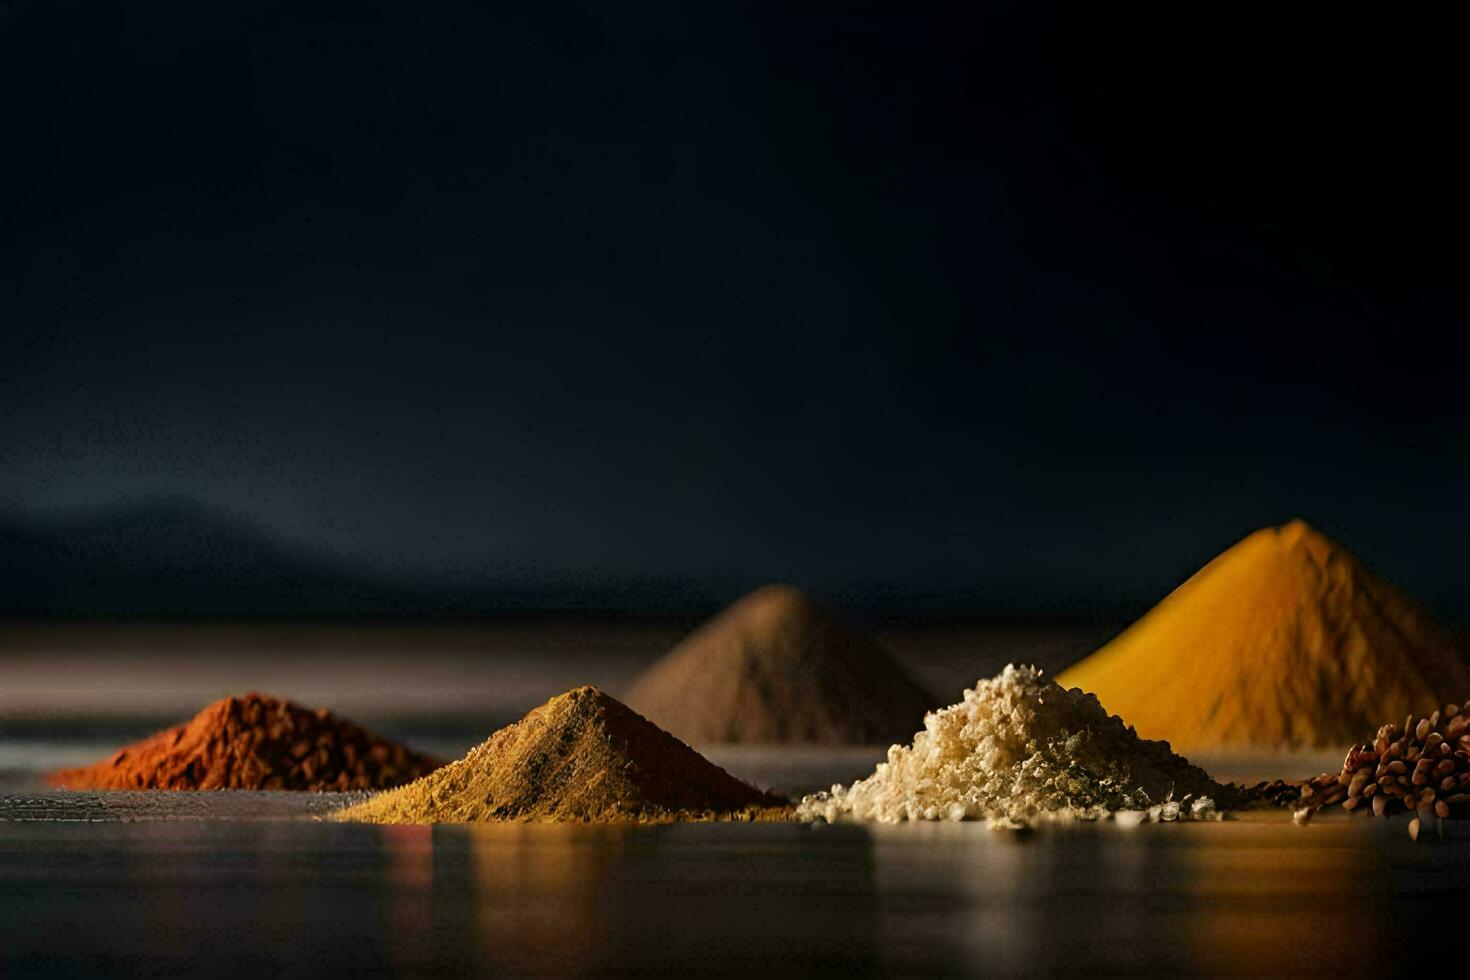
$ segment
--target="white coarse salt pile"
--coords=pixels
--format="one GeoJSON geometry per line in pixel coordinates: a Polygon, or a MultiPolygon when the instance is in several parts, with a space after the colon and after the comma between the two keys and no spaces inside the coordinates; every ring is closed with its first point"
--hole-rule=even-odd
{"type": "Polygon", "coordinates": [[[985,820],[998,827],[1023,827],[1048,819],[1113,819],[1130,823],[1152,820],[1219,819],[1213,800],[1228,797],[1229,789],[1213,781],[1205,772],[1171,751],[1167,742],[1143,740],[1118,717],[1107,715],[1095,696],[1075,689],[1066,691],[1033,667],[1009,665],[995,678],[978,682],[958,704],[927,714],[911,745],[890,747],[887,759],[866,779],[803,799],[797,812],[800,819],[835,821],[845,818],[893,823],[908,820],[985,820]]]}

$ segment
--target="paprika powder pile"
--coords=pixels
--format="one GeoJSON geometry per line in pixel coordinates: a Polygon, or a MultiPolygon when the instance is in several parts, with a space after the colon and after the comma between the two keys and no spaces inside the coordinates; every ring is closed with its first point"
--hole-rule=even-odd
{"type": "Polygon", "coordinates": [[[330,714],[325,708],[309,709],[280,698],[253,693],[212,703],[189,721],[117,750],[111,757],[87,766],[48,773],[49,784],[68,789],[199,790],[229,789],[337,791],[383,789],[407,783],[436,769],[441,762],[330,714]]]}

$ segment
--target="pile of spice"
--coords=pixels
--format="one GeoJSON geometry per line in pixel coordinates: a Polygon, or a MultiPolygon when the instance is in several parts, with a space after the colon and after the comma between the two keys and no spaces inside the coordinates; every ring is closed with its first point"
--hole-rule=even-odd
{"type": "Polygon", "coordinates": [[[1094,692],[1108,709],[1127,718],[1145,738],[1165,739],[1182,752],[1245,748],[1312,748],[1346,746],[1385,719],[1425,713],[1470,689],[1470,662],[1449,631],[1435,623],[1413,602],[1363,567],[1353,556],[1302,521],[1255,532],[1204,567],[1117,639],[1059,676],[1059,684],[1094,692]]]}
{"type": "Polygon", "coordinates": [[[1408,830],[1414,840],[1431,817],[1443,819],[1470,817],[1470,714],[1453,702],[1415,722],[1412,716],[1407,717],[1402,728],[1394,724],[1382,725],[1371,744],[1360,744],[1349,751],[1339,774],[1324,774],[1301,784],[1295,817],[1297,823],[1306,823],[1320,808],[1339,804],[1348,812],[1370,810],[1376,816],[1390,816],[1398,812],[1413,813],[1408,830]]]}
{"type": "Polygon", "coordinates": [[[1142,740],[1116,716],[1109,716],[1094,696],[1060,687],[1035,668],[1010,665],[993,679],[980,681],[958,704],[929,714],[911,746],[893,746],[870,777],[802,800],[796,815],[801,819],[835,821],[845,817],[884,822],[912,820],[987,820],[994,826],[1025,826],[1043,819],[1116,817],[1126,821],[1216,818],[1215,800],[1234,793],[1161,743],[1142,740]]]}
{"type": "Polygon", "coordinates": [[[52,785],[73,789],[188,790],[231,789],[337,791],[381,789],[400,785],[434,770],[441,763],[319,709],[312,710],[278,698],[252,693],[212,703],[188,722],[122,748],[107,759],[85,767],[51,772],[46,778],[52,785]]]}
{"type": "Polygon", "coordinates": [[[742,743],[753,744],[795,743],[885,745],[913,736],[915,722],[935,703],[876,641],[849,628],[794,587],[771,585],[752,592],[691,634],[638,679],[628,695],[629,704],[659,725],[692,744],[742,743]]]}
{"type": "Polygon", "coordinates": [[[762,819],[790,814],[785,800],[740,781],[594,686],[584,686],[556,697],[495,734],[459,760],[415,782],[339,812],[337,819],[381,823],[479,822],[509,820],[540,821],[663,821],[679,819],[762,819]]]}

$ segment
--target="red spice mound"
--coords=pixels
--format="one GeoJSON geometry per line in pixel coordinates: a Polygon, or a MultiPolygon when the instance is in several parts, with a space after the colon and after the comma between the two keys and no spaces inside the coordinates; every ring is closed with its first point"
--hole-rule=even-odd
{"type": "Polygon", "coordinates": [[[211,704],[189,721],[118,750],[111,757],[88,766],[51,772],[45,777],[51,785],[72,789],[185,790],[231,789],[337,791],[382,789],[401,785],[438,768],[441,762],[378,736],[321,708],[312,710],[278,698],[252,693],[241,698],[231,697],[211,704]]]}

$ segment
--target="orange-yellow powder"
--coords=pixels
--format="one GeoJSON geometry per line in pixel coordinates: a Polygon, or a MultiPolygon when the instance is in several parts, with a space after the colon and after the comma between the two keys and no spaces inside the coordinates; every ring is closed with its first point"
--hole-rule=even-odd
{"type": "Polygon", "coordinates": [[[1328,747],[1349,744],[1385,719],[1426,714],[1470,691],[1470,662],[1448,634],[1413,602],[1367,570],[1350,554],[1300,520],[1255,532],[1205,566],[1123,634],[1058,677],[1060,686],[1094,692],[1107,710],[1128,720],[1143,738],[1168,740],[1176,750],[1188,752],[1241,748],[1328,747]]]}

